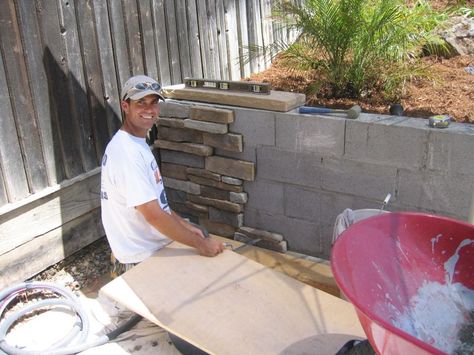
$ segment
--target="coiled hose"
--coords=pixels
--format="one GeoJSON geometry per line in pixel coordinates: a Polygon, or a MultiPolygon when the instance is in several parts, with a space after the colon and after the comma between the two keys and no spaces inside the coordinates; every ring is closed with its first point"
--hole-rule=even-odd
{"type": "Polygon", "coordinates": [[[142,318],[140,315],[135,315],[114,330],[88,343],[86,341],[89,335],[90,327],[90,323],[87,313],[82,306],[77,296],[67,289],[51,283],[43,282],[25,282],[6,289],[0,293],[0,320],[7,306],[19,295],[27,291],[36,290],[49,291],[59,297],[42,300],[26,306],[18,311],[13,313],[7,317],[0,321],[0,350],[8,354],[15,355],[34,355],[47,353],[51,355],[61,355],[74,354],[96,346],[102,345],[115,338],[122,333],[130,329],[138,323],[142,318]],[[25,315],[34,311],[49,307],[60,307],[72,309],[76,315],[77,320],[69,333],[62,339],[57,342],[47,349],[33,349],[19,348],[8,344],[5,338],[11,326],[25,315]]]}

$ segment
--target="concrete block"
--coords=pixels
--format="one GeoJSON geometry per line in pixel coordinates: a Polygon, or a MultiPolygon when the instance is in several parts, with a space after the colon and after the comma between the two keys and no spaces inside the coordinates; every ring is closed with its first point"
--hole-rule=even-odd
{"type": "Polygon", "coordinates": [[[236,228],[229,225],[223,223],[213,222],[208,219],[202,218],[203,219],[199,219],[199,224],[205,228],[211,233],[220,236],[229,238],[233,238],[233,236],[236,230],[236,228]]]}
{"type": "Polygon", "coordinates": [[[290,114],[278,114],[276,116],[276,146],[285,150],[301,152],[311,152],[325,156],[341,156],[344,154],[345,136],[345,125],[346,119],[337,117],[327,116],[314,116],[290,114]]]}
{"type": "Polygon", "coordinates": [[[229,195],[229,200],[232,202],[243,204],[247,203],[248,201],[248,194],[245,192],[238,193],[234,192],[230,192],[229,195]]]}
{"type": "MultiPolygon", "coordinates": [[[[252,208],[265,211],[269,213],[284,214],[284,188],[283,184],[262,180],[251,182],[246,182],[244,186],[245,190],[248,194],[249,198],[246,206],[252,208]]],[[[270,227],[265,229],[271,229],[270,227]]]]}
{"type": "Polygon", "coordinates": [[[401,122],[400,118],[394,119],[389,119],[394,116],[387,116],[388,118],[384,121],[379,121],[375,123],[360,122],[359,120],[346,120],[346,136],[345,157],[349,159],[407,168],[418,168],[424,164],[426,151],[426,143],[428,139],[428,130],[424,128],[420,128],[417,120],[405,118],[401,122]]]}
{"type": "Polygon", "coordinates": [[[260,145],[275,145],[275,113],[273,112],[263,111],[251,109],[237,108],[235,110],[235,122],[229,125],[229,131],[241,134],[244,138],[244,147],[245,145],[256,147],[260,145]]]}
{"type": "Polygon", "coordinates": [[[469,174],[474,175],[474,164],[472,163],[472,148],[474,140],[474,130],[465,124],[457,124],[452,123],[448,128],[441,130],[432,129],[428,138],[427,159],[426,168],[442,172],[451,171],[461,174],[469,174]]]}
{"type": "Polygon", "coordinates": [[[322,188],[325,190],[356,195],[368,198],[379,199],[383,200],[388,193],[394,194],[396,185],[397,169],[391,166],[359,162],[346,159],[328,158],[323,160],[321,172],[322,178],[322,188]]]}
{"type": "Polygon", "coordinates": [[[288,245],[288,250],[297,252],[318,257],[323,254],[321,253],[320,234],[320,226],[316,224],[306,221],[270,213],[270,214],[254,209],[246,208],[244,214],[244,226],[251,226],[255,228],[271,230],[277,233],[283,234],[288,245]]]}
{"type": "Polygon", "coordinates": [[[166,101],[160,103],[160,116],[163,117],[188,118],[189,114],[190,106],[186,104],[181,104],[176,102],[172,102],[166,101]]]}
{"type": "MultiPolygon", "coordinates": [[[[177,118],[159,117],[156,122],[156,124],[160,127],[163,126],[177,128],[185,128],[184,119],[177,118]]],[[[158,129],[159,130],[161,128],[158,128],[158,129]]]]}
{"type": "Polygon", "coordinates": [[[241,192],[243,191],[243,187],[224,183],[224,182],[217,181],[196,176],[191,175],[187,175],[189,180],[198,184],[201,185],[209,186],[224,190],[236,192],[241,192]]]}
{"type": "Polygon", "coordinates": [[[200,193],[200,186],[190,181],[184,181],[166,177],[163,177],[163,181],[164,185],[170,188],[177,190],[186,192],[190,194],[197,195],[201,194],[200,193]]]}
{"type": "Polygon", "coordinates": [[[257,159],[258,163],[257,180],[262,179],[300,185],[310,187],[321,187],[321,157],[314,154],[294,152],[287,151],[272,147],[262,147],[257,149],[257,159]]]}
{"type": "Polygon", "coordinates": [[[181,180],[187,180],[187,166],[169,163],[162,162],[160,167],[160,171],[163,176],[181,180]]]}
{"type": "Polygon", "coordinates": [[[183,128],[175,128],[171,127],[161,126],[158,129],[158,136],[157,134],[158,139],[177,142],[187,142],[203,144],[203,136],[202,132],[194,130],[183,128]]]}
{"type": "MultiPolygon", "coordinates": [[[[225,200],[230,200],[230,194],[236,194],[235,192],[231,192],[224,190],[208,186],[201,185],[201,195],[202,197],[206,197],[214,199],[225,200]]],[[[233,202],[237,203],[241,203],[243,202],[234,201],[230,201],[233,202]]]]}
{"type": "Polygon", "coordinates": [[[174,142],[163,140],[155,140],[153,147],[156,148],[171,150],[178,151],[191,154],[205,157],[213,154],[213,148],[205,145],[195,143],[191,143],[183,142],[185,143],[174,142]]]}
{"type": "Polygon", "coordinates": [[[196,120],[227,124],[234,122],[234,111],[226,109],[222,109],[206,106],[191,106],[189,114],[189,118],[196,120]]]}
{"type": "Polygon", "coordinates": [[[184,127],[197,130],[200,131],[219,134],[224,134],[228,132],[228,125],[226,124],[214,123],[201,121],[190,119],[184,119],[184,127]]]}
{"type": "Polygon", "coordinates": [[[203,205],[211,206],[216,208],[235,213],[239,213],[243,211],[242,205],[230,202],[231,201],[226,201],[215,199],[208,198],[200,196],[192,195],[188,195],[188,200],[195,203],[203,205]]]}
{"type": "Polygon", "coordinates": [[[284,213],[287,217],[292,217],[309,221],[313,223],[319,223],[319,220],[322,208],[330,208],[329,206],[321,207],[321,191],[317,191],[293,185],[285,185],[284,192],[284,204],[285,208],[284,213]]]}
{"type": "Polygon", "coordinates": [[[254,180],[255,176],[255,164],[250,162],[232,159],[216,156],[207,156],[205,163],[205,168],[213,172],[250,181],[254,180]]]}
{"type": "Polygon", "coordinates": [[[405,169],[400,169],[399,173],[398,194],[398,203],[409,207],[417,207],[418,210],[438,214],[448,214],[457,216],[457,219],[466,220],[469,211],[473,190],[474,192],[474,180],[471,175],[457,174],[453,175],[436,173],[431,171],[413,171],[405,169]]]}
{"type": "Polygon", "coordinates": [[[250,238],[254,239],[258,239],[258,238],[274,242],[279,242],[284,240],[283,236],[281,234],[275,233],[269,231],[257,229],[250,227],[246,226],[242,226],[244,227],[239,228],[238,232],[245,235],[250,238]]]}
{"type": "Polygon", "coordinates": [[[182,165],[185,165],[189,167],[200,168],[204,168],[205,164],[204,157],[199,156],[182,152],[160,149],[160,157],[162,162],[165,162],[182,165]]]}
{"type": "Polygon", "coordinates": [[[229,225],[230,225],[236,228],[240,228],[243,224],[243,214],[241,213],[233,213],[226,211],[214,208],[215,207],[209,207],[209,220],[213,222],[223,223],[229,225]]]}
{"type": "Polygon", "coordinates": [[[187,171],[187,174],[205,178],[208,179],[216,181],[221,181],[221,175],[219,174],[213,173],[207,170],[203,169],[191,168],[187,168],[186,173],[187,171]]]}
{"type": "Polygon", "coordinates": [[[206,145],[217,148],[229,151],[238,152],[243,152],[243,142],[242,135],[229,133],[225,134],[219,134],[203,133],[203,141],[206,145]]]}
{"type": "Polygon", "coordinates": [[[243,184],[243,180],[227,176],[221,176],[222,183],[223,182],[227,184],[233,185],[240,186],[243,184]]]}

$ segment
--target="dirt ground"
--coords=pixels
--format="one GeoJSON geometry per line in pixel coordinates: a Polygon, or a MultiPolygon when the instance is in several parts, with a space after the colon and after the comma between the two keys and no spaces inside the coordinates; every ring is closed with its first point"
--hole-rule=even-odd
{"type": "MultiPolygon", "coordinates": [[[[474,55],[465,55],[448,59],[429,57],[422,59],[430,74],[429,78],[416,79],[407,84],[404,96],[400,103],[403,107],[405,116],[425,118],[438,114],[448,114],[456,121],[474,123],[474,73],[470,73],[465,69],[470,67],[474,69],[474,55]]],[[[250,80],[271,83],[273,90],[278,90],[302,93],[306,93],[307,104],[313,106],[323,106],[335,108],[348,108],[355,104],[361,105],[363,112],[388,114],[391,102],[385,102],[379,97],[373,96],[369,98],[355,99],[327,99],[307,94],[308,87],[315,77],[315,73],[290,70],[276,61],[267,70],[250,76],[250,80]]]]}
{"type": "MultiPolygon", "coordinates": [[[[429,73],[429,77],[413,80],[406,85],[403,97],[400,103],[403,107],[405,116],[426,118],[436,114],[448,114],[456,121],[474,123],[474,55],[464,55],[448,59],[432,57],[422,58],[423,64],[429,73]],[[465,70],[470,67],[471,73],[465,70]]],[[[391,102],[386,102],[375,94],[371,97],[356,100],[344,99],[327,99],[308,94],[308,87],[315,78],[316,73],[290,70],[282,65],[276,59],[267,70],[250,76],[249,80],[272,83],[272,89],[302,93],[306,93],[307,105],[316,106],[323,106],[335,108],[348,108],[355,104],[359,104],[364,112],[388,114],[391,102]]],[[[433,9],[445,9],[450,6],[463,3],[467,7],[474,8],[474,0],[465,1],[441,0],[430,1],[433,9]]]]}

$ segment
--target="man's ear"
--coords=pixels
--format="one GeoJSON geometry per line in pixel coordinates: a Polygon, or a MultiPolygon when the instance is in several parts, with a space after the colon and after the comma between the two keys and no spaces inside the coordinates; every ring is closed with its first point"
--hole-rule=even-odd
{"type": "Polygon", "coordinates": [[[124,100],[122,100],[121,103],[121,109],[122,109],[124,113],[128,113],[129,107],[129,102],[128,102],[124,100]]]}

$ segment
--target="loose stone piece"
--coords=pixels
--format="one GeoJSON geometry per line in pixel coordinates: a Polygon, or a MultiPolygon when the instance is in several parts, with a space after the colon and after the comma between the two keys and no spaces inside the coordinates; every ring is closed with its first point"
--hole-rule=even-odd
{"type": "Polygon", "coordinates": [[[243,152],[243,142],[242,135],[229,133],[227,134],[221,134],[203,133],[203,141],[206,145],[225,150],[235,152],[243,152]]]}
{"type": "Polygon", "coordinates": [[[184,119],[184,127],[197,130],[200,131],[219,134],[224,134],[228,132],[228,125],[226,124],[214,123],[201,121],[190,119],[184,119]]]}
{"type": "Polygon", "coordinates": [[[200,156],[211,156],[213,153],[213,148],[205,145],[193,143],[184,143],[172,142],[164,140],[155,140],[153,147],[157,148],[161,148],[169,150],[181,151],[183,152],[200,156]]]}
{"type": "Polygon", "coordinates": [[[214,107],[198,106],[191,106],[189,113],[189,118],[196,120],[228,124],[234,122],[234,113],[232,110],[213,108],[214,107]]]}
{"type": "Polygon", "coordinates": [[[227,175],[249,181],[253,181],[255,177],[255,164],[251,162],[226,158],[218,156],[207,156],[205,162],[205,168],[216,173],[227,175]]]}

